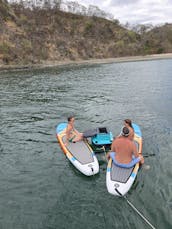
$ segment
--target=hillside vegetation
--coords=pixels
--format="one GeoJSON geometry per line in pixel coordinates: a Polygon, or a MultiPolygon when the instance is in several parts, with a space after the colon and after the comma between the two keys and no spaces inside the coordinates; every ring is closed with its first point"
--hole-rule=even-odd
{"type": "Polygon", "coordinates": [[[131,30],[129,30],[119,25],[118,21],[110,21],[102,18],[83,16],[63,12],[58,9],[40,9],[36,8],[32,10],[23,8],[22,6],[16,5],[11,6],[4,0],[0,0],[0,64],[19,64],[23,65],[28,64],[34,64],[41,63],[45,61],[52,61],[75,60],[98,58],[107,58],[127,56],[142,55],[172,52],[172,24],[167,24],[161,27],[153,28],[150,32],[137,33],[131,30]]]}

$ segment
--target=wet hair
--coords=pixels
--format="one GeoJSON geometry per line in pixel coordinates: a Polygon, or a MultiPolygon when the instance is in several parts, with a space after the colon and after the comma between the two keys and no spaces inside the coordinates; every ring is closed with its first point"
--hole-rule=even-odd
{"type": "Polygon", "coordinates": [[[127,127],[123,127],[122,130],[122,134],[121,132],[122,136],[128,137],[129,135],[129,129],[127,127]]]}
{"type": "Polygon", "coordinates": [[[70,122],[73,117],[74,119],[74,116],[69,116],[67,119],[68,122],[70,122]]]}
{"type": "Polygon", "coordinates": [[[125,119],[124,122],[128,124],[131,128],[133,128],[132,125],[132,121],[129,119],[125,119]]]}

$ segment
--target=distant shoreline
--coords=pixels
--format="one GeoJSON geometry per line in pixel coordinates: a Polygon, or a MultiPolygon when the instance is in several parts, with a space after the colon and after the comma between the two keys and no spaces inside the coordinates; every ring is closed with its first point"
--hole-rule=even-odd
{"type": "Polygon", "coordinates": [[[0,71],[4,71],[4,70],[8,71],[13,70],[36,69],[49,67],[53,67],[69,65],[74,65],[93,64],[100,64],[113,63],[124,62],[143,61],[151,60],[164,59],[172,59],[172,53],[168,53],[166,54],[156,54],[152,55],[136,56],[119,57],[115,58],[96,59],[82,60],[78,60],[74,61],[70,60],[58,61],[46,61],[40,64],[26,65],[0,65],[0,71]]]}

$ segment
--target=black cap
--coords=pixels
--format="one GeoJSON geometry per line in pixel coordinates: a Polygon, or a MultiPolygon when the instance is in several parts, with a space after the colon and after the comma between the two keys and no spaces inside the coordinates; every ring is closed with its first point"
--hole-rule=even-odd
{"type": "Polygon", "coordinates": [[[122,136],[126,136],[125,137],[129,136],[129,129],[127,127],[123,127],[122,130],[122,136]]]}

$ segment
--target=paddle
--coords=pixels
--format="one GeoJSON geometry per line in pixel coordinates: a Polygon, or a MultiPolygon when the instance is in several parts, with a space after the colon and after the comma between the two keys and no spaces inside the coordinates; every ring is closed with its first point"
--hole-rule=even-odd
{"type": "Polygon", "coordinates": [[[156,154],[154,153],[150,154],[143,154],[144,157],[149,157],[156,156],[156,154]]]}

